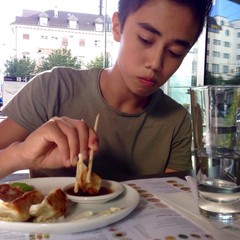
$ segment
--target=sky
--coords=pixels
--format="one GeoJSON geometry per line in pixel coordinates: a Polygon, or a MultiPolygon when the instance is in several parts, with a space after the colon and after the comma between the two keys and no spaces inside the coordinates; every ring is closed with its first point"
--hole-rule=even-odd
{"type": "Polygon", "coordinates": [[[231,21],[232,20],[236,20],[236,19],[240,20],[240,4],[235,3],[228,0],[219,0],[217,1],[215,0],[216,4],[213,8],[212,11],[212,15],[220,15],[227,18],[231,21]]]}

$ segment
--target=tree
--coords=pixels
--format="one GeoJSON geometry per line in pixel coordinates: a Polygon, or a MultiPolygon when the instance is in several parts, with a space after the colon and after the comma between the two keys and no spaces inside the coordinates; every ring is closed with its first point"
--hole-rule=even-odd
{"type": "Polygon", "coordinates": [[[217,77],[212,74],[212,73],[208,71],[207,70],[206,75],[205,85],[220,85],[224,84],[224,81],[222,77],[221,76],[217,76],[217,77]]]}
{"type": "Polygon", "coordinates": [[[102,54],[100,57],[97,57],[89,62],[89,63],[86,64],[86,68],[88,69],[97,68],[109,67],[109,62],[107,58],[107,66],[104,66],[104,58],[102,54]]]}
{"type": "Polygon", "coordinates": [[[238,75],[237,75],[232,78],[228,80],[224,80],[223,77],[219,76],[218,77],[214,76],[211,72],[207,72],[206,75],[206,80],[205,85],[239,85],[240,83],[240,76],[238,75]]]}
{"type": "Polygon", "coordinates": [[[58,49],[52,52],[40,65],[37,70],[37,72],[40,72],[51,69],[56,66],[60,66],[71,67],[80,69],[82,65],[82,62],[77,57],[73,57],[71,54],[71,50],[67,50],[66,48],[61,48],[63,49],[58,49]]]}
{"type": "Polygon", "coordinates": [[[9,59],[11,60],[6,60],[6,63],[4,64],[6,69],[4,73],[6,76],[17,77],[21,77],[29,79],[36,74],[36,63],[34,60],[30,60],[30,58],[24,58],[20,59],[14,58],[9,59]]]}

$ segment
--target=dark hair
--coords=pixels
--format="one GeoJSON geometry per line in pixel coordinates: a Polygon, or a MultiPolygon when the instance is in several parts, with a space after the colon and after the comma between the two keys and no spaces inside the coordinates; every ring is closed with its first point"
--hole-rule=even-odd
{"type": "MultiPolygon", "coordinates": [[[[197,40],[203,29],[205,22],[206,17],[209,13],[211,9],[212,5],[212,0],[169,0],[175,2],[180,5],[183,5],[188,7],[192,10],[195,17],[195,18],[199,20],[199,30],[197,34],[196,39],[197,40]]],[[[119,0],[118,5],[119,20],[121,25],[121,29],[123,29],[126,19],[130,14],[136,11],[141,7],[148,1],[152,1],[150,0],[119,0]]]]}

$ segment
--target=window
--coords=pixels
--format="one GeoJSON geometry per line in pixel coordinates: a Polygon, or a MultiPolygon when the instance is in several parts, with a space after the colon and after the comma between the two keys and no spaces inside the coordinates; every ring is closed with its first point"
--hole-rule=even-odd
{"type": "Polygon", "coordinates": [[[42,26],[48,26],[48,20],[49,16],[46,12],[42,12],[38,15],[39,19],[39,25],[42,26]]]}
{"type": "Polygon", "coordinates": [[[213,39],[213,44],[216,45],[221,45],[221,41],[217,39],[213,39]]]}
{"type": "Polygon", "coordinates": [[[229,30],[225,30],[225,35],[228,36],[230,35],[230,31],[229,30]]]}
{"type": "Polygon", "coordinates": [[[95,48],[96,47],[100,47],[100,42],[101,44],[100,40],[95,40],[94,43],[95,48]]]}
{"type": "Polygon", "coordinates": [[[227,74],[229,71],[229,67],[225,65],[223,67],[223,73],[227,74]]]}
{"type": "Polygon", "coordinates": [[[29,40],[30,38],[29,34],[23,34],[23,39],[25,40],[29,40]]]}
{"type": "Polygon", "coordinates": [[[213,52],[213,57],[220,57],[220,52],[214,51],[213,52]]]}
{"type": "Polygon", "coordinates": [[[79,42],[79,46],[81,47],[85,47],[85,39],[80,39],[79,42]]]}
{"type": "Polygon", "coordinates": [[[62,39],[62,46],[67,47],[68,45],[68,38],[64,37],[62,39]]]}
{"type": "Polygon", "coordinates": [[[73,29],[77,29],[77,21],[71,21],[73,20],[69,21],[69,28],[73,29]]]}
{"type": "Polygon", "coordinates": [[[219,72],[219,64],[212,64],[212,73],[214,74],[218,74],[219,72]]]}
{"type": "Polygon", "coordinates": [[[229,59],[230,58],[230,54],[226,53],[223,54],[224,59],[229,59]]]}
{"type": "Polygon", "coordinates": [[[229,48],[230,46],[230,42],[226,42],[225,40],[224,45],[224,46],[229,48]]]}

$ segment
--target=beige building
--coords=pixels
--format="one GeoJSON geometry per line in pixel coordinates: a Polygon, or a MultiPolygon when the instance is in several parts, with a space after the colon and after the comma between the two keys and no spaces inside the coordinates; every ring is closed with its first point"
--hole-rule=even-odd
{"type": "Polygon", "coordinates": [[[80,13],[76,12],[59,11],[56,9],[43,12],[27,10],[23,10],[22,16],[16,18],[16,19],[11,25],[14,36],[14,43],[15,57],[19,58],[28,57],[33,60],[34,58],[39,63],[48,56],[48,54],[57,49],[66,48],[71,50],[72,56],[76,56],[84,62],[85,64],[96,57],[103,56],[108,56],[110,64],[114,57],[114,45],[111,32],[111,20],[108,16],[104,16],[100,13],[99,15],[95,14],[80,13]]]}

